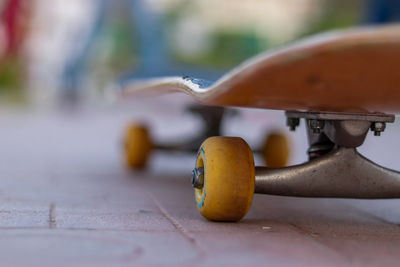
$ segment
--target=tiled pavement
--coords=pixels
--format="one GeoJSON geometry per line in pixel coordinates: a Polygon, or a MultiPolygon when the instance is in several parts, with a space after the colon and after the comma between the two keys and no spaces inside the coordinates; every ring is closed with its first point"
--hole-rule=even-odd
{"type": "Polygon", "coordinates": [[[88,265],[105,266],[155,266],[159,265],[184,266],[198,265],[217,266],[249,266],[253,265],[276,266],[396,266],[400,261],[400,200],[362,201],[358,200],[308,199],[256,195],[250,212],[241,223],[210,223],[199,215],[194,205],[193,195],[188,176],[194,156],[156,154],[149,170],[133,173],[124,169],[120,162],[118,142],[120,132],[130,113],[119,110],[97,112],[77,111],[73,113],[49,113],[3,112],[0,116],[0,221],[0,266],[84,266],[88,265]]]}

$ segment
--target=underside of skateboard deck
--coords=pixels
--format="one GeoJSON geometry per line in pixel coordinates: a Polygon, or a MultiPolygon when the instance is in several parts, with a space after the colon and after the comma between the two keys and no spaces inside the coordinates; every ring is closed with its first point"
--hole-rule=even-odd
{"type": "MultiPolygon", "coordinates": [[[[319,35],[256,57],[244,63],[213,83],[187,77],[167,77],[129,83],[122,88],[122,95],[133,95],[142,93],[180,91],[191,95],[201,103],[213,106],[231,106],[286,110],[287,126],[294,131],[302,119],[306,122],[309,145],[309,161],[299,165],[276,168],[261,166],[255,168],[252,151],[243,139],[235,137],[211,137],[204,141],[199,149],[192,179],[197,207],[204,217],[217,221],[236,221],[241,219],[249,210],[254,193],[307,197],[380,198],[400,198],[400,173],[375,164],[358,153],[356,148],[364,143],[367,133],[371,130],[378,137],[386,128],[386,124],[394,122],[394,114],[400,112],[400,26],[389,27],[356,29],[319,35]]],[[[152,147],[147,134],[132,131],[127,134],[126,157],[145,159],[152,147]]],[[[284,149],[283,143],[273,141],[268,149],[270,158],[280,158],[284,149]]]]}
{"type": "Polygon", "coordinates": [[[296,43],[257,56],[243,63],[213,83],[196,78],[186,77],[164,77],[131,82],[127,82],[121,86],[122,96],[144,93],[160,93],[174,91],[184,92],[191,95],[197,100],[207,105],[217,105],[271,109],[355,113],[395,113],[400,112],[400,91],[398,87],[400,83],[400,26],[394,25],[384,27],[355,29],[328,33],[305,39],[296,43]]]}

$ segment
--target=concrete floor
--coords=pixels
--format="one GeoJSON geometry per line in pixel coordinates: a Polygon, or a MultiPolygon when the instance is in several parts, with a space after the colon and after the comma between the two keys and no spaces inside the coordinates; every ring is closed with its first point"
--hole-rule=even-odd
{"type": "Polygon", "coordinates": [[[195,207],[189,176],[195,155],[181,155],[155,154],[149,169],[142,172],[130,172],[121,165],[118,142],[122,127],[131,115],[126,111],[98,112],[77,111],[73,113],[44,113],[4,112],[0,116],[0,175],[0,266],[81,266],[90,264],[98,266],[155,266],[159,265],[186,266],[190,265],[229,266],[259,265],[268,266],[396,266],[400,261],[400,200],[377,200],[307,199],[256,195],[250,212],[241,223],[218,223],[208,222],[199,215],[195,207]]]}

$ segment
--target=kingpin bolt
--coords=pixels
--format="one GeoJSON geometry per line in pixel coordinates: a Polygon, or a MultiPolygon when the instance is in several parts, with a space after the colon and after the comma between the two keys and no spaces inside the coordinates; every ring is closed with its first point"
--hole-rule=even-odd
{"type": "Polygon", "coordinates": [[[386,123],[384,122],[375,122],[373,123],[372,123],[371,127],[371,131],[374,131],[374,135],[376,136],[380,136],[382,131],[384,131],[386,127],[386,123]]]}
{"type": "Polygon", "coordinates": [[[300,119],[298,118],[292,118],[288,117],[287,120],[287,126],[289,127],[290,131],[295,131],[297,127],[300,123],[300,119]]]}
{"type": "Polygon", "coordinates": [[[192,172],[192,179],[191,177],[192,186],[199,189],[203,188],[204,182],[204,168],[202,167],[196,167],[198,168],[194,168],[192,172]]]}
{"type": "Polygon", "coordinates": [[[322,132],[320,131],[324,128],[325,122],[323,120],[319,120],[313,119],[308,121],[310,129],[314,132],[312,133],[318,134],[322,132]]]}

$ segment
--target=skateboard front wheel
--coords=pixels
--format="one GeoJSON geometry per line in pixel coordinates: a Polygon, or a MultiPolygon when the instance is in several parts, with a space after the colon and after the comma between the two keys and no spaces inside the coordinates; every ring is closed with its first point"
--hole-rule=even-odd
{"type": "Polygon", "coordinates": [[[128,167],[135,169],[139,169],[145,167],[150,153],[152,148],[152,143],[150,138],[148,129],[142,125],[131,124],[127,128],[125,132],[124,141],[124,160],[128,167]]]}
{"type": "Polygon", "coordinates": [[[254,192],[255,174],[254,160],[252,152],[249,146],[243,139],[236,137],[211,137],[204,141],[199,150],[196,161],[196,166],[193,172],[192,183],[195,189],[195,198],[198,210],[206,218],[213,221],[238,221],[247,213],[251,205],[254,192]]]}
{"type": "Polygon", "coordinates": [[[264,160],[267,167],[276,168],[285,167],[287,164],[289,156],[289,144],[286,136],[280,133],[270,133],[266,138],[262,150],[264,160]]]}

